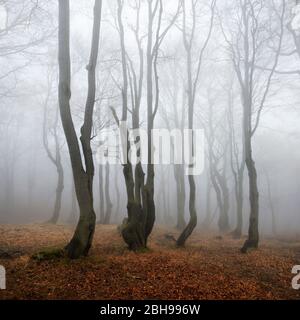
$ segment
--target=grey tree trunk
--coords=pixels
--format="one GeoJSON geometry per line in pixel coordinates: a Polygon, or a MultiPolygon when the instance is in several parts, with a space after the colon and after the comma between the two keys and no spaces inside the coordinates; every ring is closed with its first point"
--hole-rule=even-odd
{"type": "Polygon", "coordinates": [[[235,229],[231,233],[234,239],[238,239],[242,236],[243,222],[243,202],[244,190],[243,192],[244,182],[245,159],[244,150],[244,139],[242,139],[242,151],[240,156],[239,149],[237,144],[234,123],[233,111],[233,107],[232,86],[228,96],[229,98],[228,104],[229,108],[228,113],[229,141],[230,147],[230,165],[234,180],[234,192],[236,203],[236,225],[235,229]]]}
{"type": "Polygon", "coordinates": [[[14,208],[15,179],[14,174],[14,166],[11,167],[7,166],[7,167],[4,174],[5,178],[4,177],[5,183],[5,189],[4,193],[5,197],[4,196],[5,201],[4,205],[5,211],[5,215],[9,217],[13,214],[14,208]]]}
{"type": "MultiPolygon", "coordinates": [[[[192,46],[193,46],[196,24],[196,3],[192,1],[192,25],[190,35],[187,34],[186,13],[185,1],[182,2],[183,20],[183,29],[182,27],[183,42],[186,54],[187,87],[188,109],[188,129],[193,130],[195,96],[201,68],[203,54],[206,49],[211,36],[213,25],[215,5],[216,4],[215,0],[212,0],[210,8],[211,12],[209,31],[200,52],[197,64],[195,77],[192,74],[192,46]]],[[[193,174],[189,175],[188,179],[190,191],[189,204],[190,220],[177,240],[177,246],[183,246],[188,238],[192,233],[197,224],[197,215],[195,205],[195,198],[196,188],[193,174]]],[[[194,156],[194,148],[193,133],[191,141],[189,141],[190,145],[191,155],[194,156]]]]}
{"type": "MultiPolygon", "coordinates": [[[[147,123],[148,145],[148,153],[147,176],[146,183],[144,187],[142,192],[144,207],[144,217],[145,239],[147,244],[148,235],[149,236],[153,228],[155,217],[154,188],[154,166],[152,163],[152,154],[151,150],[153,149],[152,132],[154,122],[153,105],[153,52],[152,54],[153,44],[152,34],[153,32],[153,21],[152,0],[148,2],[148,26],[147,59],[147,123]]],[[[154,55],[157,59],[157,50],[154,55]]]]}
{"type": "Polygon", "coordinates": [[[211,166],[210,164],[211,170],[211,179],[212,185],[215,191],[216,195],[217,203],[219,211],[219,215],[218,226],[220,231],[222,232],[223,230],[223,226],[224,222],[222,220],[223,214],[224,216],[223,207],[222,192],[217,180],[215,171],[217,170],[213,167],[214,165],[211,159],[211,166]]]}
{"type": "Polygon", "coordinates": [[[98,169],[99,170],[98,173],[99,191],[99,205],[100,217],[98,222],[101,224],[103,224],[105,219],[104,200],[104,190],[103,185],[104,187],[103,170],[103,165],[101,164],[99,164],[98,169]]]}
{"type": "MultiPolygon", "coordinates": [[[[127,162],[123,167],[123,172],[126,186],[128,203],[127,206],[128,218],[124,220],[122,227],[122,234],[124,241],[128,244],[129,248],[134,250],[146,247],[148,238],[153,228],[155,217],[154,188],[154,168],[151,157],[153,145],[152,136],[152,132],[155,115],[157,111],[159,102],[159,89],[157,69],[157,61],[159,49],[164,37],[175,20],[174,18],[164,32],[160,33],[160,29],[162,20],[163,4],[161,0],[157,1],[153,8],[153,0],[149,0],[147,4],[148,6],[148,23],[147,46],[147,123],[148,145],[148,158],[146,183],[144,183],[145,176],[142,166],[140,162],[136,165],[134,171],[131,163],[128,160],[128,149],[127,152],[127,162]],[[156,38],[153,42],[153,22],[157,16],[157,23],[156,38]],[[153,80],[154,78],[156,93],[154,104],[153,97],[153,80]]],[[[141,2],[137,1],[137,10],[136,25],[134,31],[137,44],[139,50],[140,68],[139,79],[138,84],[132,62],[126,52],[125,45],[124,30],[122,20],[123,1],[118,0],[118,23],[120,38],[122,61],[123,84],[122,93],[123,106],[122,111],[122,121],[127,121],[128,102],[127,104],[128,84],[127,59],[129,61],[130,67],[133,78],[132,80],[129,74],[130,85],[134,81],[134,85],[131,89],[133,105],[132,106],[132,120],[134,129],[139,128],[139,114],[143,81],[143,51],[141,43],[142,39],[139,34],[140,12],[140,8],[141,2]]],[[[113,109],[114,116],[117,122],[120,122],[113,109]]],[[[139,137],[135,142],[139,143],[139,137]]],[[[128,142],[128,133],[126,138],[128,142]]],[[[137,155],[139,158],[139,151],[137,155]]]]}
{"type": "Polygon", "coordinates": [[[109,188],[110,182],[110,167],[107,161],[105,168],[105,188],[106,210],[105,215],[104,224],[109,224],[111,219],[112,209],[113,206],[111,201],[110,194],[110,186],[109,188]]]}
{"type": "Polygon", "coordinates": [[[275,10],[274,19],[278,18],[279,27],[276,33],[272,32],[272,37],[268,34],[264,34],[260,33],[261,27],[266,23],[258,13],[261,9],[252,7],[251,1],[239,1],[239,7],[241,14],[241,21],[237,36],[240,40],[241,46],[236,46],[237,52],[233,56],[233,65],[240,85],[243,108],[243,132],[245,160],[249,179],[249,188],[250,212],[248,238],[241,249],[244,254],[249,248],[258,248],[259,236],[258,224],[259,214],[259,197],[257,181],[257,173],[252,154],[252,138],[256,131],[259,125],[261,116],[270,88],[272,79],[276,70],[279,61],[284,33],[285,25],[285,21],[286,1],[281,1],[279,5],[275,10]],[[262,51],[267,50],[270,46],[269,39],[271,39],[273,50],[275,54],[272,60],[272,67],[267,69],[269,72],[264,85],[255,88],[255,81],[262,75],[257,73],[257,59],[262,51]],[[243,63],[240,63],[240,56],[243,56],[243,63]],[[252,28],[253,24],[258,27],[252,28]],[[277,46],[275,44],[277,38],[277,46]]]}
{"type": "MultiPolygon", "coordinates": [[[[143,219],[144,212],[142,206],[141,194],[144,178],[144,173],[140,164],[136,166],[134,172],[128,157],[128,151],[129,145],[127,145],[127,150],[122,150],[126,155],[126,162],[123,166],[123,173],[126,187],[127,197],[127,217],[123,222],[121,229],[122,236],[125,242],[131,250],[137,250],[146,246],[143,219]]],[[[128,104],[127,98],[128,92],[128,82],[127,65],[124,30],[122,19],[123,1],[118,0],[118,23],[119,29],[121,50],[123,82],[122,93],[122,121],[127,122],[128,104]]],[[[133,128],[139,128],[139,112],[140,100],[139,98],[134,102],[136,103],[134,112],[132,112],[133,120],[133,128]]],[[[139,85],[140,90],[138,96],[140,97],[142,85],[139,85]]],[[[115,116],[118,126],[119,122],[117,116],[115,116]]],[[[127,136],[123,138],[128,141],[128,132],[127,136]]],[[[142,63],[140,55],[140,64],[142,63]]]]}
{"type": "Polygon", "coordinates": [[[257,182],[257,174],[256,170],[255,163],[252,156],[251,133],[251,107],[249,107],[247,97],[244,101],[244,130],[245,152],[245,161],[248,172],[249,184],[250,215],[249,220],[248,238],[241,249],[242,253],[246,253],[248,249],[253,248],[257,248],[259,240],[258,220],[259,208],[259,196],[257,182]]]}
{"type": "Polygon", "coordinates": [[[94,20],[91,52],[89,64],[87,67],[88,73],[88,93],[85,110],[84,123],[81,129],[81,141],[85,164],[85,170],[82,162],[80,149],[70,110],[71,84],[70,41],[70,31],[69,0],[59,0],[59,52],[58,56],[59,66],[59,104],[62,123],[66,138],[70,156],[76,192],[80,213],[79,221],[76,228],[73,236],[66,248],[67,255],[71,258],[77,258],[83,255],[87,255],[91,246],[95,228],[95,223],[96,217],[93,206],[93,181],[94,171],[93,158],[90,144],[92,123],[93,111],[95,100],[95,71],[98,54],[102,0],[96,0],[94,8],[94,20]]]}
{"type": "MultiPolygon", "coordinates": [[[[190,217],[189,221],[187,225],[182,232],[177,240],[177,246],[183,246],[188,238],[192,233],[197,224],[197,215],[195,205],[195,196],[196,188],[194,179],[194,175],[188,175],[188,179],[190,191],[189,202],[189,207],[190,217]]],[[[186,68],[187,66],[188,84],[188,128],[192,130],[193,128],[194,104],[193,92],[192,73],[192,65],[191,52],[190,47],[186,45],[187,59],[186,68]]],[[[194,155],[193,148],[194,140],[193,142],[193,136],[190,142],[190,147],[192,151],[192,156],[194,155]]]]}
{"type": "Polygon", "coordinates": [[[238,182],[238,184],[236,196],[236,206],[237,206],[236,210],[237,218],[236,227],[234,231],[232,233],[233,237],[238,239],[239,238],[242,236],[243,220],[243,181],[242,176],[240,176],[238,182]]]}
{"type": "Polygon", "coordinates": [[[174,165],[174,173],[176,184],[177,204],[177,221],[176,228],[181,231],[186,227],[186,222],[184,216],[185,210],[184,212],[185,206],[185,201],[186,195],[185,191],[184,170],[183,166],[181,165],[174,165]]]}
{"type": "Polygon", "coordinates": [[[203,229],[205,229],[209,228],[211,221],[212,217],[211,216],[211,186],[210,177],[209,173],[207,177],[206,190],[206,213],[205,218],[203,222],[203,229]]]}
{"type": "Polygon", "coordinates": [[[276,237],[278,233],[277,223],[276,218],[276,214],[274,205],[272,197],[271,186],[270,178],[267,172],[266,174],[267,190],[269,206],[271,212],[272,230],[273,236],[275,236],[276,237]]]}
{"type": "Polygon", "coordinates": [[[116,169],[115,170],[115,177],[114,181],[116,193],[116,198],[115,202],[116,200],[115,213],[115,221],[117,222],[119,218],[120,201],[120,195],[121,197],[120,193],[118,179],[118,173],[116,169]]]}
{"type": "Polygon", "coordinates": [[[77,200],[76,195],[75,186],[72,178],[71,200],[72,199],[70,212],[68,220],[68,223],[73,224],[75,224],[77,220],[78,208],[77,200]]]}
{"type": "Polygon", "coordinates": [[[222,194],[222,203],[221,210],[218,222],[219,229],[222,233],[227,232],[230,228],[229,223],[229,219],[228,215],[229,211],[229,192],[228,188],[224,183],[224,186],[222,182],[222,188],[221,186],[222,194]]]}
{"type": "Polygon", "coordinates": [[[52,217],[46,223],[56,224],[59,218],[61,209],[62,195],[64,187],[64,170],[62,165],[61,156],[60,143],[58,133],[58,110],[56,110],[55,118],[53,126],[53,134],[55,146],[55,150],[53,154],[49,147],[48,143],[48,139],[47,116],[47,111],[51,88],[52,84],[48,76],[48,91],[45,103],[44,104],[44,108],[43,131],[43,144],[46,151],[48,157],[52,163],[55,167],[57,172],[57,183],[55,201],[52,217]]]}
{"type": "Polygon", "coordinates": [[[64,173],[62,165],[60,164],[57,168],[58,179],[57,183],[56,194],[55,203],[52,217],[49,221],[49,223],[57,224],[60,214],[61,209],[62,195],[64,187],[64,173]]]}

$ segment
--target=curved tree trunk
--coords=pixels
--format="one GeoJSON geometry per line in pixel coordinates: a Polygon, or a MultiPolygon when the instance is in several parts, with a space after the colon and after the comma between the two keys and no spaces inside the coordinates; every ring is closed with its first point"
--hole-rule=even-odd
{"type": "Polygon", "coordinates": [[[245,254],[249,248],[257,248],[259,240],[258,220],[259,208],[259,196],[257,182],[257,174],[256,170],[255,163],[252,157],[251,135],[247,129],[245,131],[245,159],[248,172],[249,182],[249,189],[250,211],[248,236],[248,238],[245,242],[241,250],[245,254]]]}
{"type": "Polygon", "coordinates": [[[194,178],[191,174],[188,178],[189,182],[190,190],[189,207],[190,215],[190,219],[187,225],[179,237],[176,242],[177,246],[184,246],[185,243],[188,238],[192,233],[197,224],[197,216],[195,206],[195,185],[194,178]]]}
{"type": "MultiPolygon", "coordinates": [[[[188,105],[188,129],[192,130],[191,138],[189,142],[189,148],[192,158],[194,155],[194,140],[193,133],[194,111],[195,99],[197,84],[198,84],[202,61],[202,56],[205,50],[210,39],[213,26],[214,15],[215,5],[215,1],[212,1],[210,9],[211,9],[211,13],[210,26],[205,42],[200,51],[200,54],[197,63],[196,74],[193,78],[192,63],[192,47],[195,40],[194,35],[195,35],[194,31],[196,26],[196,4],[192,1],[192,30],[188,36],[186,21],[186,8],[184,0],[182,3],[183,21],[182,36],[183,34],[183,42],[186,54],[187,89],[188,105]]],[[[189,200],[189,205],[190,219],[186,227],[183,231],[179,237],[177,241],[177,246],[183,246],[188,237],[190,236],[197,224],[197,215],[195,207],[195,196],[196,188],[193,174],[188,176],[190,193],[189,200]]]]}
{"type": "Polygon", "coordinates": [[[96,217],[93,206],[93,182],[94,170],[93,157],[90,143],[92,126],[93,111],[95,100],[96,83],[95,78],[95,70],[97,62],[99,42],[102,0],[95,0],[92,44],[89,65],[87,66],[88,74],[88,93],[85,110],[84,119],[84,123],[81,129],[81,141],[85,164],[85,170],[83,166],[79,145],[70,110],[71,84],[70,40],[70,31],[69,0],[59,0],[59,46],[58,50],[59,72],[59,104],[62,123],[66,138],[70,156],[77,198],[79,206],[80,214],[79,220],[74,234],[66,249],[67,255],[71,258],[77,258],[83,255],[87,255],[91,245],[94,233],[96,217]]]}
{"type": "Polygon", "coordinates": [[[91,246],[95,228],[96,217],[93,206],[93,201],[92,194],[90,190],[90,180],[86,172],[75,176],[74,175],[76,191],[79,207],[80,213],[79,220],[73,236],[66,248],[67,253],[70,258],[77,258],[83,255],[87,255],[91,246]]]}
{"type": "MultiPolygon", "coordinates": [[[[195,206],[195,196],[196,188],[194,179],[194,175],[189,175],[188,178],[190,192],[189,201],[189,207],[190,217],[189,221],[187,225],[182,232],[176,242],[177,246],[183,246],[188,238],[192,233],[197,224],[197,216],[195,206]]],[[[187,59],[186,63],[188,79],[188,128],[193,131],[194,102],[193,94],[192,73],[192,67],[191,50],[190,46],[186,45],[187,59]]],[[[193,133],[189,142],[189,149],[193,158],[194,155],[194,146],[193,133]]]]}
{"type": "Polygon", "coordinates": [[[181,231],[186,227],[186,222],[184,217],[185,201],[186,194],[185,193],[184,171],[184,168],[180,165],[174,165],[174,174],[176,182],[177,203],[177,221],[176,228],[181,231]]]}

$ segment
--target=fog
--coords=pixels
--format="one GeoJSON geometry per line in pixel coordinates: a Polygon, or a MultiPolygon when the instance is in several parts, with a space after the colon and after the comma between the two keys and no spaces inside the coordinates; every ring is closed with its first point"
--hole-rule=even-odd
{"type": "MultiPolygon", "coordinates": [[[[153,52],[156,59],[153,65],[153,111],[157,95],[157,111],[154,121],[154,128],[178,129],[189,128],[189,77],[187,73],[187,52],[184,45],[183,31],[192,42],[190,53],[192,72],[191,79],[194,84],[193,129],[204,129],[204,151],[205,165],[202,174],[194,176],[195,186],[195,209],[197,216],[197,228],[205,231],[232,232],[237,226],[236,174],[245,153],[243,123],[246,102],[239,78],[239,70],[244,75],[246,61],[243,18],[243,7],[249,20],[249,70],[255,74],[249,77],[251,99],[250,120],[253,129],[259,116],[256,132],[251,136],[252,154],[256,169],[259,198],[259,225],[260,236],[299,234],[300,222],[299,206],[300,136],[300,84],[299,80],[300,56],[299,46],[300,30],[291,28],[290,23],[295,18],[294,1],[241,1],[245,7],[234,1],[186,0],[184,14],[182,1],[164,0],[152,3],[152,10],[157,10],[153,24],[153,42],[155,44],[160,8],[163,3],[160,29],[161,43],[153,52]],[[222,229],[220,222],[228,190],[228,226],[222,229]],[[198,73],[199,56],[202,60],[198,73]],[[255,57],[253,46],[258,53],[255,57]],[[218,203],[218,191],[221,198],[218,203]]],[[[2,0],[0,4],[0,138],[0,224],[48,223],[51,219],[57,199],[58,170],[53,161],[60,154],[63,173],[63,187],[57,224],[76,224],[80,213],[75,194],[70,153],[61,121],[58,96],[58,1],[2,0]]],[[[116,123],[112,110],[121,118],[124,101],[124,75],[122,69],[122,50],[120,42],[120,22],[118,18],[118,0],[102,2],[99,52],[96,70],[96,91],[91,139],[95,170],[93,184],[93,203],[97,223],[121,224],[127,216],[127,197],[122,163],[109,164],[109,176],[106,180],[107,166],[99,164],[96,156],[100,132],[105,129],[116,130],[116,123]],[[109,221],[101,219],[101,213],[107,210],[107,189],[112,206],[109,221]],[[100,196],[99,184],[103,190],[103,196],[100,196]],[[100,167],[103,179],[99,181],[100,167]]],[[[128,125],[132,129],[132,107],[134,103],[134,91],[140,76],[140,57],[135,32],[144,58],[139,119],[140,128],[147,128],[147,96],[149,88],[147,81],[148,1],[130,1],[123,1],[122,20],[126,53],[128,125]],[[139,28],[136,19],[138,3],[140,7],[139,28]]],[[[70,106],[78,140],[83,122],[88,91],[87,70],[91,47],[94,1],[70,1],[71,97],[70,106]]],[[[190,220],[190,186],[188,176],[176,180],[176,173],[181,166],[155,164],[154,169],[155,228],[160,225],[182,229],[178,224],[178,183],[185,191],[185,201],[181,200],[185,224],[190,220]]],[[[242,234],[248,234],[250,210],[248,170],[246,165],[243,170],[242,234]]],[[[146,174],[148,165],[143,165],[146,174]]]]}

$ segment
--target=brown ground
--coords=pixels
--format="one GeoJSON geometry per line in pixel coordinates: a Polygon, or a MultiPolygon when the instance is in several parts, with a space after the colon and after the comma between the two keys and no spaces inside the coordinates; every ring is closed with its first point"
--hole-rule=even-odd
{"type": "Polygon", "coordinates": [[[300,239],[292,241],[263,240],[259,249],[245,255],[238,252],[243,240],[233,240],[228,236],[221,238],[211,234],[205,236],[199,231],[194,234],[188,242],[186,248],[176,249],[171,238],[165,237],[165,233],[177,235],[175,231],[159,228],[154,231],[149,243],[150,251],[138,253],[129,252],[118,233],[116,226],[97,226],[93,247],[88,257],[72,261],[65,258],[57,258],[46,261],[39,261],[31,258],[32,254],[46,247],[61,247],[66,244],[72,233],[71,227],[65,226],[37,225],[24,225],[20,226],[0,225],[0,265],[6,266],[7,278],[7,290],[0,290],[0,299],[300,299],[300,292],[291,288],[292,266],[300,263],[300,239]]]}

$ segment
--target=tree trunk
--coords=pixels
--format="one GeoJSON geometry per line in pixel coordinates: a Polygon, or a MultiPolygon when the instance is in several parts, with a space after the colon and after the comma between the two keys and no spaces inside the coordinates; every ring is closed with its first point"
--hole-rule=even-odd
{"type": "Polygon", "coordinates": [[[238,181],[238,185],[236,187],[237,191],[236,189],[236,212],[237,218],[236,227],[232,233],[232,235],[235,239],[239,239],[242,235],[243,221],[243,173],[239,173],[238,181]]]}
{"type": "Polygon", "coordinates": [[[52,217],[49,221],[49,223],[51,223],[56,224],[58,221],[61,209],[62,195],[64,187],[64,174],[62,165],[60,163],[57,168],[58,179],[56,191],[56,195],[54,209],[52,217]]]}
{"type": "Polygon", "coordinates": [[[115,182],[116,198],[115,217],[115,221],[118,222],[119,218],[120,199],[120,193],[118,181],[118,175],[117,168],[115,168],[115,182]]]}
{"type": "Polygon", "coordinates": [[[203,222],[203,229],[207,229],[210,225],[211,221],[211,188],[210,177],[208,174],[207,179],[206,196],[206,214],[205,218],[203,222]]]}
{"type": "MultiPolygon", "coordinates": [[[[183,246],[188,238],[192,233],[197,224],[197,215],[195,207],[195,196],[196,188],[194,178],[194,176],[190,174],[188,177],[189,187],[190,188],[189,205],[190,218],[188,223],[177,240],[177,246],[183,246]]],[[[192,71],[191,48],[186,46],[187,58],[186,65],[187,69],[188,81],[188,128],[193,131],[194,100],[193,97],[192,71]]],[[[191,151],[191,156],[194,157],[194,146],[193,133],[189,142],[189,147],[191,151]]]]}
{"type": "Polygon", "coordinates": [[[184,216],[185,202],[185,198],[186,196],[185,191],[184,172],[184,168],[180,165],[174,165],[174,174],[176,182],[177,203],[177,221],[176,228],[181,231],[186,227],[186,224],[184,216]]]}
{"type": "Polygon", "coordinates": [[[229,219],[228,215],[229,211],[229,192],[226,180],[226,177],[222,176],[219,172],[216,171],[216,175],[220,188],[219,203],[220,213],[218,222],[219,230],[222,232],[227,232],[229,229],[229,219]]]}
{"type": "Polygon", "coordinates": [[[105,219],[104,204],[104,192],[103,188],[104,184],[103,173],[103,165],[101,164],[100,163],[98,167],[99,171],[98,177],[99,179],[99,203],[100,217],[98,223],[103,224],[105,219]]]}
{"type": "Polygon", "coordinates": [[[163,210],[162,219],[163,223],[168,223],[169,209],[168,204],[167,193],[165,188],[167,185],[166,181],[165,176],[164,168],[162,166],[161,168],[161,190],[159,193],[161,194],[162,200],[163,210]]]}
{"type": "Polygon", "coordinates": [[[271,188],[271,184],[270,179],[268,173],[266,173],[267,186],[268,200],[271,213],[272,229],[273,236],[275,236],[276,237],[278,233],[276,218],[276,215],[274,206],[272,196],[271,188]]]}
{"type": "MultiPolygon", "coordinates": [[[[213,169],[211,169],[211,178],[212,184],[216,194],[217,203],[219,211],[219,215],[218,226],[220,231],[222,231],[222,218],[221,218],[223,214],[223,208],[222,193],[219,185],[218,184],[215,174],[213,169]]],[[[211,165],[212,166],[213,166],[212,162],[211,165]]]]}
{"type": "Polygon", "coordinates": [[[245,254],[249,248],[257,248],[259,240],[258,220],[259,210],[259,196],[257,184],[257,174],[254,161],[253,162],[252,154],[251,139],[250,134],[246,134],[245,144],[246,164],[248,172],[249,182],[249,188],[250,210],[249,227],[248,234],[248,238],[245,242],[241,250],[245,254]]]}
{"type": "Polygon", "coordinates": [[[7,167],[5,171],[5,196],[4,200],[5,202],[4,204],[5,212],[4,212],[7,217],[11,217],[13,213],[14,205],[14,191],[15,187],[14,178],[14,166],[10,167],[12,168],[7,167]]]}
{"type": "Polygon", "coordinates": [[[184,246],[185,243],[188,238],[192,233],[197,224],[197,216],[195,206],[195,187],[194,176],[190,175],[189,174],[188,181],[189,179],[190,190],[189,207],[190,215],[190,219],[187,225],[177,240],[176,244],[180,247],[180,246],[184,246]]]}
{"type": "Polygon", "coordinates": [[[59,104],[62,123],[68,146],[71,162],[75,186],[80,212],[79,220],[74,234],[66,249],[67,255],[71,258],[77,258],[83,255],[87,255],[92,243],[95,227],[95,223],[96,217],[93,206],[93,179],[94,173],[93,158],[90,145],[93,111],[95,100],[95,71],[98,54],[102,0],[95,0],[92,45],[90,59],[88,67],[88,94],[86,104],[84,119],[84,123],[81,129],[81,141],[85,164],[85,169],[84,171],[79,145],[70,110],[71,86],[70,38],[70,29],[69,0],[59,0],[59,47],[58,51],[59,71],[59,104]]]}
{"type": "Polygon", "coordinates": [[[109,183],[110,181],[110,167],[107,161],[105,169],[106,176],[105,177],[105,191],[106,207],[106,211],[105,215],[104,224],[109,224],[111,219],[111,214],[113,205],[112,204],[110,197],[109,183]]]}
{"type": "Polygon", "coordinates": [[[71,197],[72,199],[71,208],[68,221],[71,224],[75,224],[75,223],[77,220],[77,212],[78,214],[77,202],[76,193],[74,183],[72,178],[72,186],[71,197]]]}
{"type": "Polygon", "coordinates": [[[148,26],[147,59],[147,124],[148,146],[148,153],[147,176],[146,184],[143,188],[142,194],[143,194],[144,217],[145,235],[145,241],[147,245],[147,239],[153,229],[155,218],[154,188],[154,166],[152,163],[152,152],[153,148],[152,131],[154,123],[153,98],[153,58],[152,47],[153,39],[152,35],[153,29],[153,22],[152,1],[148,1],[148,26]]]}

